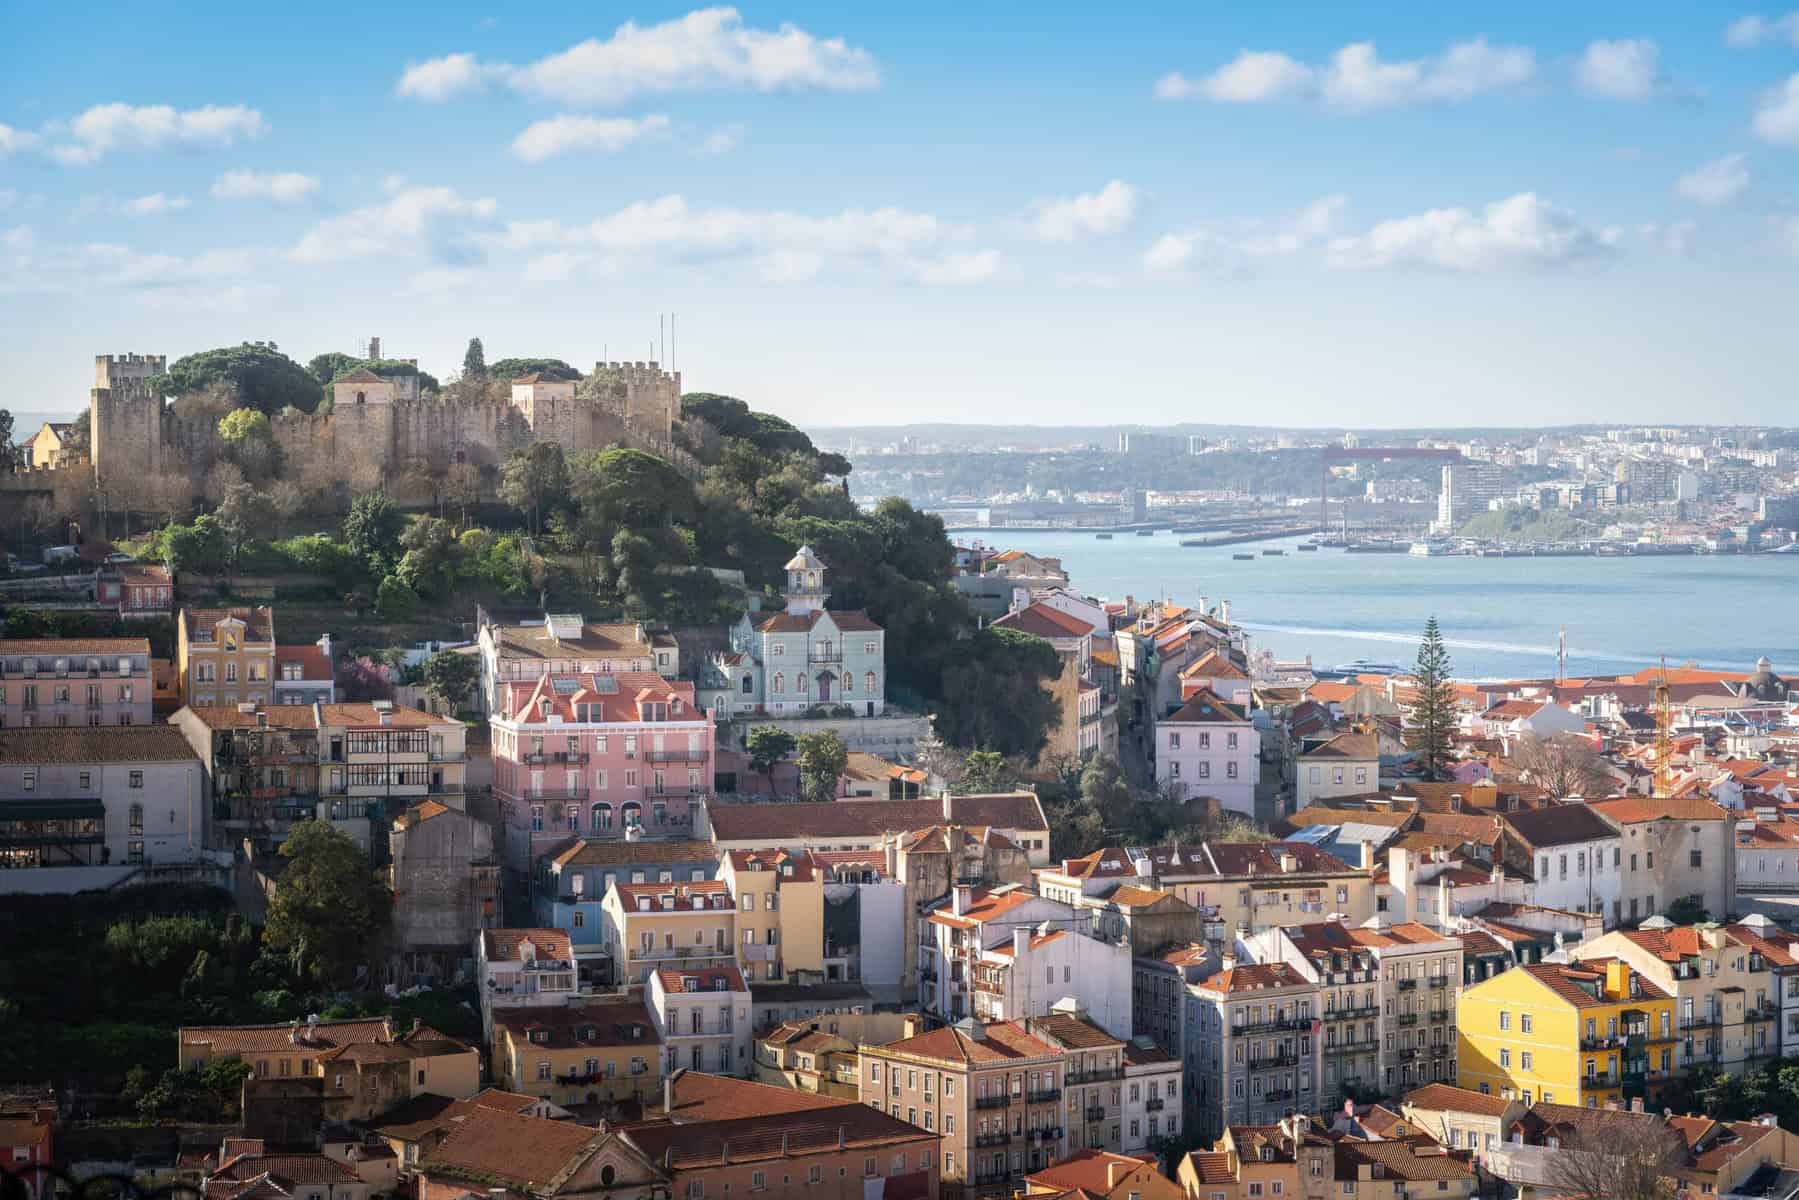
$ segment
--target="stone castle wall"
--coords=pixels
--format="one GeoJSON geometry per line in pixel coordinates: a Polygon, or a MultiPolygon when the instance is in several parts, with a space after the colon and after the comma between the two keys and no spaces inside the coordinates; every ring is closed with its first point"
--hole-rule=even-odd
{"type": "MultiPolygon", "coordinates": [[[[390,484],[415,469],[439,475],[452,463],[497,466],[515,449],[538,442],[555,442],[570,454],[624,444],[664,455],[691,475],[697,466],[672,444],[672,431],[680,412],[681,378],[651,363],[598,363],[584,387],[588,395],[516,405],[508,400],[467,402],[425,399],[404,395],[369,403],[335,403],[330,414],[278,414],[270,424],[288,477],[310,482],[343,479],[362,487],[377,479],[390,484]]],[[[163,356],[123,355],[96,358],[96,385],[90,397],[91,440],[95,479],[100,487],[128,488],[165,472],[201,474],[222,456],[214,419],[178,417],[152,389],[151,380],[166,368],[163,356]]]]}

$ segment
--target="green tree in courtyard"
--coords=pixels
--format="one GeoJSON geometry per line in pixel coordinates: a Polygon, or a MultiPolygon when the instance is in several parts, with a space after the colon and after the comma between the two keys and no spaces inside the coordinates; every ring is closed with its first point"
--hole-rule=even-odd
{"type": "Polygon", "coordinates": [[[803,734],[798,737],[796,761],[799,768],[801,795],[808,800],[822,802],[834,799],[847,763],[847,747],[836,730],[826,730],[803,734]]]}
{"type": "Polygon", "coordinates": [[[350,552],[371,576],[378,578],[386,575],[399,557],[401,532],[404,525],[403,516],[384,492],[376,491],[357,496],[352,502],[351,508],[343,523],[343,539],[350,552]]]}
{"type": "Polygon", "coordinates": [[[993,794],[1011,790],[1015,782],[1013,773],[1002,755],[993,750],[974,750],[967,755],[961,780],[955,790],[958,794],[977,795],[993,794]]]}
{"type": "Polygon", "coordinates": [[[423,664],[423,679],[428,692],[442,702],[454,713],[464,707],[479,677],[479,662],[473,655],[440,650],[423,664]]]}
{"type": "Polygon", "coordinates": [[[745,744],[751,768],[762,774],[773,792],[772,772],[775,766],[796,748],[796,739],[792,734],[777,726],[763,725],[752,728],[745,737],[745,744]]]}
{"type": "Polygon", "coordinates": [[[1448,777],[1451,759],[1451,737],[1456,721],[1455,697],[1450,659],[1434,614],[1427,622],[1414,669],[1415,693],[1410,705],[1409,721],[1405,731],[1405,743],[1415,754],[1415,761],[1426,780],[1439,781],[1448,777]]]}
{"type": "Polygon", "coordinates": [[[356,967],[369,959],[371,941],[387,927],[392,896],[379,881],[366,854],[351,838],[324,821],[310,820],[294,825],[279,852],[288,861],[269,909],[263,937],[268,946],[289,956],[295,971],[324,986],[340,986],[351,981],[356,967]]]}

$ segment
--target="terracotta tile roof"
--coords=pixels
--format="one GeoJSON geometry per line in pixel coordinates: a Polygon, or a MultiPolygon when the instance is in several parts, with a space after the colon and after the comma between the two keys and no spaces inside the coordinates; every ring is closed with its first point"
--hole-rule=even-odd
{"type": "Polygon", "coordinates": [[[1161,719],[1157,724],[1221,724],[1246,723],[1248,719],[1241,709],[1224,701],[1208,688],[1200,688],[1189,697],[1175,713],[1161,719]]]}
{"type": "MultiPolygon", "coordinates": [[[[989,826],[952,826],[935,825],[924,829],[909,831],[899,839],[899,847],[907,852],[924,853],[950,853],[953,841],[956,854],[980,847],[1005,850],[1020,850],[1018,843],[989,826]]],[[[853,851],[845,853],[867,853],[853,851]]]]}
{"type": "Polygon", "coordinates": [[[1604,983],[1604,959],[1584,960],[1581,965],[1546,963],[1525,964],[1517,967],[1543,984],[1561,999],[1577,1007],[1583,1007],[1668,999],[1668,995],[1640,973],[1632,972],[1641,989],[1641,996],[1608,1000],[1591,995],[1581,984],[1604,983]]]}
{"type": "Polygon", "coordinates": [[[922,784],[928,779],[927,773],[919,769],[892,762],[877,755],[861,751],[852,751],[847,756],[844,774],[847,778],[869,781],[883,781],[895,779],[922,784]]]}
{"type": "Polygon", "coordinates": [[[1396,829],[1408,823],[1414,815],[1410,804],[1396,809],[1386,809],[1342,806],[1338,801],[1326,804],[1318,804],[1302,809],[1285,819],[1285,825],[1296,830],[1312,825],[1371,824],[1396,829]]]}
{"type": "Polygon", "coordinates": [[[356,1183],[359,1179],[348,1166],[321,1153],[242,1154],[221,1164],[211,1177],[212,1180],[248,1181],[262,1174],[268,1174],[287,1184],[330,1183],[335,1184],[356,1183]]]}
{"type": "Polygon", "coordinates": [[[1511,829],[1534,849],[1619,837],[1617,831],[1584,803],[1566,803],[1538,809],[1503,814],[1503,818],[1511,829]]]}
{"type": "Polygon", "coordinates": [[[1731,819],[1731,814],[1711,801],[1695,797],[1672,798],[1627,797],[1616,799],[1591,802],[1588,807],[1608,819],[1622,823],[1637,823],[1663,819],[1687,821],[1731,819]]]}
{"type": "Polygon", "coordinates": [[[1691,926],[1683,926],[1666,929],[1643,929],[1620,931],[1627,940],[1666,962],[1679,962],[1682,958],[1697,956],[1703,951],[1703,945],[1698,928],[1691,926]]]}
{"type": "Polygon", "coordinates": [[[1466,1112],[1489,1116],[1501,1116],[1514,1101],[1442,1083],[1431,1083],[1415,1089],[1404,1096],[1404,1104],[1431,1110],[1466,1112]]]}
{"type": "Polygon", "coordinates": [[[441,803],[434,800],[427,800],[421,803],[410,805],[406,811],[394,820],[394,828],[403,830],[453,810],[441,803]]]}
{"type": "Polygon", "coordinates": [[[332,665],[320,646],[313,644],[296,646],[276,646],[276,683],[283,682],[281,668],[287,663],[298,663],[301,668],[301,680],[309,682],[330,682],[334,678],[332,665]]]}
{"type": "Polygon", "coordinates": [[[0,764],[13,765],[199,762],[197,755],[180,730],[170,725],[136,725],[132,726],[7,728],[0,732],[0,764]]]}
{"type": "Polygon", "coordinates": [[[810,881],[813,877],[811,864],[803,856],[784,849],[730,850],[725,854],[735,872],[774,872],[783,880],[810,881]]]}
{"type": "Polygon", "coordinates": [[[722,1121],[836,1108],[857,1102],[744,1080],[682,1069],[669,1078],[673,1099],[672,1119],[685,1126],[697,1122],[722,1121]]]}
{"type": "MultiPolygon", "coordinates": [[[[147,638],[51,638],[47,639],[0,639],[0,657],[29,656],[54,659],[58,657],[95,656],[148,655],[151,649],[147,638]]],[[[40,676],[48,674],[45,663],[39,663],[40,676]]]]}
{"type": "Polygon", "coordinates": [[[244,624],[244,645],[267,645],[273,643],[273,610],[267,606],[250,607],[237,606],[227,608],[213,609],[181,608],[178,619],[186,629],[190,643],[210,641],[215,635],[215,626],[221,621],[236,619],[244,624]]]}
{"type": "Polygon", "coordinates": [[[1221,994],[1232,994],[1270,988],[1309,985],[1308,981],[1296,968],[1284,963],[1242,965],[1221,971],[1193,986],[1221,994]]]}
{"type": "Polygon", "coordinates": [[[391,708],[391,721],[382,722],[383,711],[377,709],[373,702],[320,704],[321,722],[324,726],[358,728],[405,727],[461,727],[460,723],[450,718],[441,717],[408,706],[396,704],[391,708]]]}
{"type": "Polygon", "coordinates": [[[646,1006],[641,1003],[587,1003],[562,1006],[495,1007],[492,1016],[495,1028],[510,1032],[523,1053],[525,1047],[568,1049],[587,1047],[611,1048],[633,1046],[644,1046],[646,1056],[658,1053],[661,1041],[646,1006]]]}
{"type": "MultiPolygon", "coordinates": [[[[707,810],[715,842],[752,841],[760,845],[783,844],[784,839],[866,837],[924,829],[946,821],[940,799],[891,801],[865,800],[819,803],[720,804],[707,810]]],[[[1049,828],[1036,795],[1028,792],[953,797],[949,820],[960,825],[994,826],[1008,830],[1045,831],[1049,828]]]]}
{"type": "Polygon", "coordinates": [[[594,673],[544,675],[531,680],[507,682],[500,704],[502,715],[523,724],[548,726],[552,717],[565,726],[590,723],[635,724],[644,721],[642,703],[667,704],[675,720],[706,721],[710,715],[696,704],[695,685],[692,681],[669,681],[652,671],[627,671],[606,675],[594,673]],[[588,710],[584,718],[576,706],[588,710]]]}
{"type": "Polygon", "coordinates": [[[566,930],[555,928],[486,929],[482,931],[483,950],[488,962],[520,962],[521,946],[528,941],[533,945],[537,957],[555,961],[572,962],[573,956],[570,935],[566,930]]]}
{"type": "Polygon", "coordinates": [[[740,968],[731,966],[686,969],[664,968],[656,970],[657,977],[665,992],[679,994],[749,992],[740,968]]]}
{"type": "Polygon", "coordinates": [[[1125,1045],[1122,1041],[1091,1022],[1065,1013],[1052,1013],[1032,1020],[1029,1025],[1034,1031],[1046,1034],[1064,1048],[1077,1050],[1100,1049],[1125,1045]]]}
{"type": "Polygon", "coordinates": [[[482,1181],[493,1178],[532,1192],[542,1189],[577,1162],[589,1145],[606,1135],[569,1121],[556,1121],[484,1107],[472,1110],[449,1131],[445,1139],[417,1165],[425,1176],[482,1181]]]}
{"type": "Polygon", "coordinates": [[[1115,1165],[1121,1169],[1121,1174],[1137,1171],[1147,1166],[1154,1170],[1155,1155],[1124,1155],[1100,1149],[1076,1149],[1067,1158],[1027,1174],[1026,1180],[1028,1184],[1064,1191],[1080,1189],[1103,1197],[1113,1191],[1108,1172],[1115,1165]]]}
{"type": "Polygon", "coordinates": [[[1799,965],[1799,953],[1795,953],[1795,947],[1799,945],[1799,937],[1789,934],[1770,923],[1766,933],[1751,926],[1739,923],[1725,927],[1727,934],[1740,945],[1761,952],[1774,966],[1781,967],[1799,965]]]}
{"type": "Polygon", "coordinates": [[[1127,1066],[1164,1064],[1176,1063],[1180,1061],[1142,1034],[1124,1044],[1124,1061],[1127,1066]]]}
{"type": "Polygon", "coordinates": [[[1224,678],[1245,679],[1249,678],[1248,673],[1225,654],[1214,648],[1180,671],[1180,678],[1224,678]]]}
{"type": "Polygon", "coordinates": [[[51,1124],[36,1121],[32,1116],[20,1117],[0,1117],[0,1148],[11,1148],[34,1147],[49,1140],[52,1130],[51,1124]]]}
{"type": "Polygon", "coordinates": [[[890,1053],[977,1066],[1023,1058],[1049,1057],[1056,1053],[1052,1046],[1030,1034],[1014,1022],[995,1022],[982,1027],[982,1037],[974,1038],[957,1026],[946,1026],[878,1047],[868,1047],[864,1053],[890,1053]]]}
{"type": "MultiPolygon", "coordinates": [[[[1034,933],[1030,936],[1029,947],[1033,950],[1065,936],[1070,936],[1066,930],[1054,930],[1047,933],[1034,933]]],[[[1016,953],[1015,943],[1009,940],[983,951],[984,954],[1010,958],[1016,953]]]]}
{"type": "Polygon", "coordinates": [[[1106,898],[1107,902],[1125,908],[1146,907],[1158,904],[1174,895],[1171,892],[1141,887],[1129,883],[1117,887],[1106,898]]]}
{"type": "Polygon", "coordinates": [[[1351,869],[1345,862],[1329,853],[1309,844],[1296,842],[1227,843],[1223,842],[1206,842],[1204,848],[1217,869],[1217,874],[1227,876],[1247,875],[1253,871],[1255,876],[1313,873],[1341,873],[1351,869]],[[1280,866],[1283,853],[1292,856],[1295,861],[1295,871],[1285,873],[1280,866]]]}
{"type": "Polygon", "coordinates": [[[1389,1179],[1404,1181],[1451,1181],[1470,1178],[1472,1172],[1471,1157],[1468,1151],[1445,1150],[1428,1137],[1368,1142],[1345,1140],[1336,1143],[1336,1177],[1340,1180],[1358,1179],[1362,1165],[1381,1165],[1389,1179]]]}
{"type": "Polygon", "coordinates": [[[637,884],[615,883],[626,917],[638,913],[681,912],[727,910],[733,907],[728,886],[720,880],[711,880],[637,884]]]}
{"type": "Polygon", "coordinates": [[[1378,740],[1374,734],[1350,733],[1341,733],[1322,745],[1300,756],[1305,759],[1339,759],[1355,761],[1371,761],[1379,758],[1378,740]]]}
{"type": "Polygon", "coordinates": [[[929,919],[935,923],[958,928],[968,928],[997,919],[1025,904],[1040,899],[1033,893],[1022,889],[997,893],[983,889],[974,889],[971,894],[968,905],[961,915],[953,912],[953,897],[929,913],[929,919]]]}
{"type": "Polygon", "coordinates": [[[719,853],[709,842],[691,840],[669,841],[588,841],[582,838],[551,859],[559,866],[622,866],[671,862],[717,862],[719,853]]]}
{"type": "Polygon", "coordinates": [[[1236,1178],[1230,1165],[1231,1155],[1227,1152],[1203,1152],[1196,1151],[1188,1153],[1187,1160],[1194,1176],[1202,1184],[1224,1184],[1234,1182],[1236,1178]]]}
{"type": "Polygon", "coordinates": [[[841,632],[882,632],[882,627],[870,619],[864,612],[848,610],[815,610],[809,613],[796,614],[784,612],[775,612],[753,619],[752,623],[756,631],[764,633],[789,633],[810,632],[828,617],[830,624],[841,632]]]}
{"type": "Polygon", "coordinates": [[[211,730],[248,729],[267,727],[311,730],[316,728],[312,705],[259,705],[253,712],[242,712],[234,705],[189,705],[185,708],[211,730]]]}
{"type": "MultiPolygon", "coordinates": [[[[834,1160],[844,1153],[928,1142],[935,1146],[940,1135],[917,1128],[871,1106],[853,1100],[820,1098],[825,1103],[809,1109],[758,1113],[730,1119],[676,1123],[664,1121],[626,1126],[625,1133],[649,1155],[678,1171],[720,1166],[728,1160],[732,1165],[763,1160],[802,1159],[816,1154],[834,1160]]],[[[923,1200],[924,1179],[895,1175],[886,1181],[899,1197],[923,1200]]],[[[767,1091],[796,1095],[791,1088],[762,1088],[767,1091]]],[[[754,1089],[764,1085],[745,1084],[754,1089]]]]}
{"type": "Polygon", "coordinates": [[[1086,623],[1047,604],[1039,602],[1009,613],[991,623],[996,627],[1011,629],[1047,639],[1077,638],[1089,635],[1092,630],[1086,623]]]}
{"type": "Polygon", "coordinates": [[[579,638],[557,639],[549,624],[490,627],[499,658],[570,660],[590,658],[608,660],[652,659],[652,648],[638,625],[624,623],[613,624],[585,623],[579,638]]]}

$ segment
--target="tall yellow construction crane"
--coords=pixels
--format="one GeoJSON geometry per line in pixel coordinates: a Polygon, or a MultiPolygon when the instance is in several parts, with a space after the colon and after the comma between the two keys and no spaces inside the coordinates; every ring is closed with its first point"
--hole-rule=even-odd
{"type": "Polygon", "coordinates": [[[1673,774],[1673,710],[1664,655],[1655,691],[1656,713],[1656,735],[1654,761],[1654,794],[1658,797],[1667,797],[1672,790],[1673,774]]]}

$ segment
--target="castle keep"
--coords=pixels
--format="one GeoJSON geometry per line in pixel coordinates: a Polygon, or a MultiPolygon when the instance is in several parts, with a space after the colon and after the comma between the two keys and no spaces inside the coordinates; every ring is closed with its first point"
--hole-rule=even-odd
{"type": "MultiPolygon", "coordinates": [[[[579,397],[576,382],[549,380],[533,375],[512,381],[509,399],[465,401],[420,397],[417,376],[383,377],[364,369],[334,381],[329,414],[281,414],[270,420],[288,475],[340,478],[358,468],[392,481],[416,469],[439,472],[456,462],[490,466],[502,462],[512,450],[538,442],[556,442],[568,453],[625,445],[685,461],[670,439],[680,412],[680,374],[663,371],[657,362],[597,362],[579,397]]],[[[219,455],[216,417],[183,419],[154,391],[152,381],[167,369],[164,355],[97,355],[95,383],[90,400],[91,454],[97,486],[125,491],[161,473],[201,471],[219,455]]]]}

